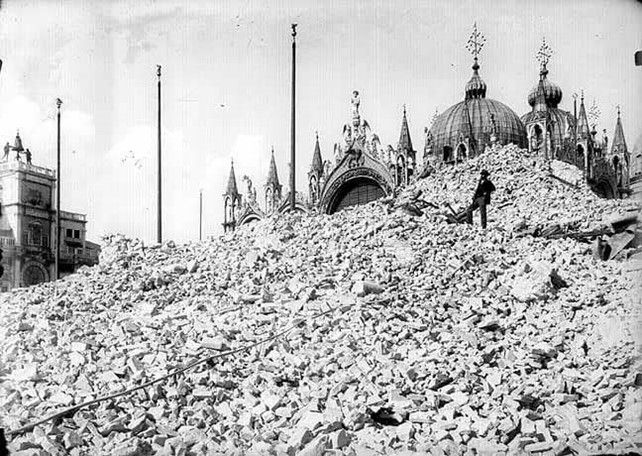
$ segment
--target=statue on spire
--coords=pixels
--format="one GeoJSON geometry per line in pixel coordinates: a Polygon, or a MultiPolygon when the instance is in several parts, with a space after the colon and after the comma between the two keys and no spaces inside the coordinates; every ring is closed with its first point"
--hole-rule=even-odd
{"type": "Polygon", "coordinates": [[[352,101],[351,99],[352,107],[352,112],[353,122],[355,126],[359,125],[360,121],[359,109],[360,101],[359,92],[355,89],[352,94],[352,101]]]}

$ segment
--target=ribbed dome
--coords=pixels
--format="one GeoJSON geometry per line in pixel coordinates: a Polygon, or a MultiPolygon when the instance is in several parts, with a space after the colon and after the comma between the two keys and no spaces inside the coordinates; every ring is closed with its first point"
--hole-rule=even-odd
{"type": "Polygon", "coordinates": [[[486,98],[472,98],[461,102],[449,108],[436,118],[430,131],[433,137],[433,151],[438,154],[442,152],[445,145],[455,149],[460,141],[460,136],[476,140],[478,151],[482,151],[485,146],[490,144],[490,138],[492,130],[491,113],[493,117],[497,131],[497,141],[501,144],[513,143],[521,147],[526,147],[526,133],[524,125],[516,113],[506,105],[498,101],[486,98]]]}
{"type": "Polygon", "coordinates": [[[531,90],[528,95],[528,102],[530,106],[535,106],[538,89],[541,83],[544,94],[546,105],[551,108],[557,108],[562,98],[562,90],[558,85],[548,80],[546,76],[548,72],[545,70],[540,73],[540,80],[531,90]]]}
{"type": "Polygon", "coordinates": [[[465,88],[465,99],[470,100],[468,99],[484,98],[486,94],[486,90],[487,88],[486,84],[479,75],[478,70],[480,68],[476,60],[472,68],[473,68],[473,75],[466,85],[465,88]]]}

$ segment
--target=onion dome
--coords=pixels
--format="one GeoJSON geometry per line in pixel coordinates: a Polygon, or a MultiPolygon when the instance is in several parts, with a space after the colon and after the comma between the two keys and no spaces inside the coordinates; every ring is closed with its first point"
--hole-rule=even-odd
{"type": "Polygon", "coordinates": [[[468,100],[470,99],[485,98],[486,92],[487,87],[485,82],[480,78],[478,71],[480,67],[477,61],[476,57],[472,68],[473,70],[473,75],[466,85],[465,88],[465,99],[468,100]]]}
{"type": "Polygon", "coordinates": [[[557,108],[562,98],[562,91],[560,87],[547,79],[548,72],[547,67],[549,60],[553,53],[552,50],[543,37],[541,46],[537,53],[536,57],[540,64],[540,78],[537,85],[528,93],[528,102],[531,107],[534,107],[538,102],[538,93],[543,93],[544,102],[546,107],[553,108],[557,108]]]}
{"type": "Polygon", "coordinates": [[[562,90],[558,85],[548,80],[547,77],[548,72],[545,66],[540,73],[540,79],[537,85],[532,88],[528,95],[528,102],[530,106],[534,106],[537,101],[537,94],[540,87],[543,92],[545,102],[547,107],[557,108],[562,99],[562,90]]]}

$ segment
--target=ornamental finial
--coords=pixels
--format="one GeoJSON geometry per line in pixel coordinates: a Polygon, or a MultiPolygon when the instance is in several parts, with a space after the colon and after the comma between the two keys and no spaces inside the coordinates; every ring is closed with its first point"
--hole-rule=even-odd
{"type": "Polygon", "coordinates": [[[473,55],[475,62],[476,67],[477,65],[478,55],[479,55],[484,45],[486,40],[484,36],[478,31],[477,26],[475,21],[472,34],[471,35],[466,44],[466,49],[473,55]]]}
{"type": "Polygon", "coordinates": [[[595,99],[594,99],[592,104],[587,115],[590,120],[592,124],[592,127],[595,128],[599,120],[601,113],[601,112],[597,104],[595,99]]]}
{"type": "Polygon", "coordinates": [[[545,37],[542,38],[542,43],[536,55],[536,58],[540,64],[541,70],[542,72],[546,71],[546,67],[548,63],[553,52],[549,45],[545,42],[545,37]]]}
{"type": "Polygon", "coordinates": [[[156,65],[157,69],[157,75],[159,79],[161,76],[161,65],[156,64],[158,65],[156,65]]]}
{"type": "Polygon", "coordinates": [[[620,118],[621,110],[621,108],[619,104],[616,106],[618,118],[620,118]]]}
{"type": "Polygon", "coordinates": [[[296,28],[298,24],[294,23],[292,24],[291,25],[292,31],[292,35],[293,41],[297,35],[296,28]]]}

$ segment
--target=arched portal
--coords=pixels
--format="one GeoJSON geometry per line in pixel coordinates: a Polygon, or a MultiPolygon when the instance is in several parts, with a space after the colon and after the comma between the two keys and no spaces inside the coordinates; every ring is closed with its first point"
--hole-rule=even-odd
{"type": "Polygon", "coordinates": [[[593,191],[600,197],[608,199],[612,199],[616,197],[616,193],[611,183],[606,180],[601,180],[592,187],[593,191]]]}
{"type": "Polygon", "coordinates": [[[327,213],[332,214],[347,207],[365,204],[378,199],[386,195],[384,189],[373,179],[365,177],[358,177],[345,182],[337,191],[334,197],[328,206],[327,213]]]}
{"type": "Polygon", "coordinates": [[[239,223],[239,225],[245,225],[250,223],[255,222],[260,220],[260,217],[258,215],[254,214],[251,214],[247,216],[242,218],[242,219],[239,223]]]}
{"type": "Polygon", "coordinates": [[[466,159],[467,157],[467,150],[466,146],[462,143],[457,147],[456,161],[462,161],[466,159]]]}

